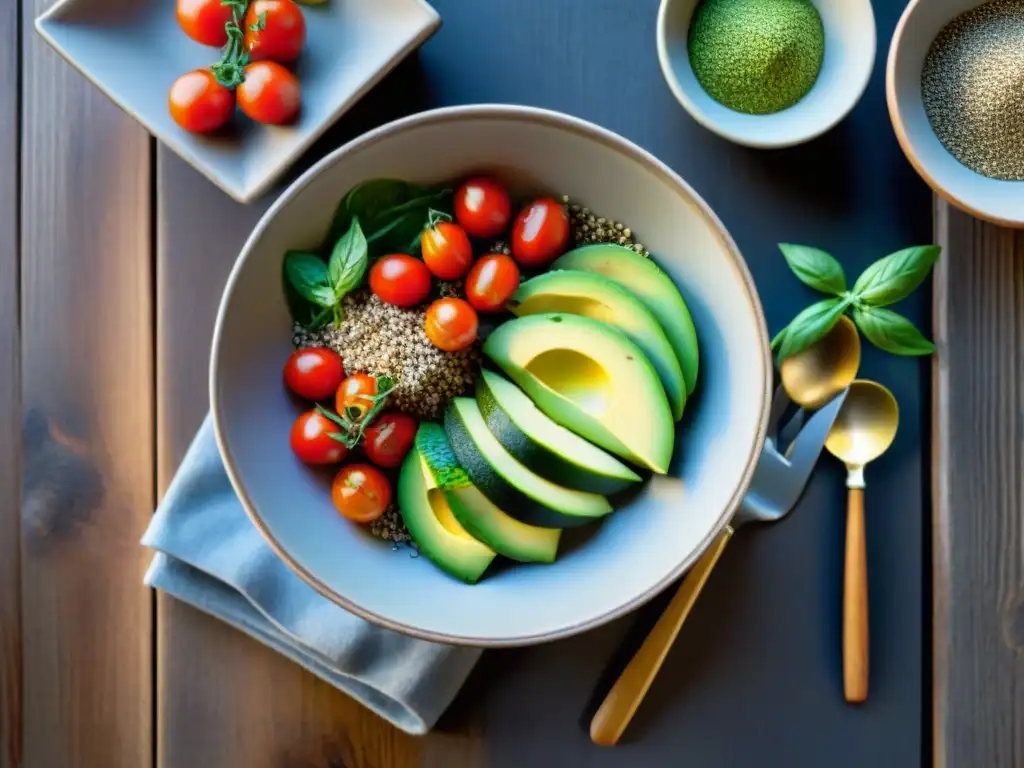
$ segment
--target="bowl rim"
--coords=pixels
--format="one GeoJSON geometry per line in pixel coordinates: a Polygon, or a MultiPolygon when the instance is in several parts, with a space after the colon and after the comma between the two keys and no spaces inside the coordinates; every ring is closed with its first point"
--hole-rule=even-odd
{"type": "MultiPolygon", "coordinates": [[[[903,122],[902,108],[903,102],[897,95],[896,78],[897,61],[901,53],[901,46],[904,35],[909,26],[911,18],[922,4],[920,0],[912,0],[906,7],[900,17],[895,28],[888,52],[886,68],[886,101],[892,127],[904,155],[923,181],[930,187],[932,191],[948,203],[958,209],[982,220],[1004,227],[1018,229],[1024,228],[1024,214],[1018,219],[1007,219],[993,214],[966,202],[937,181],[920,158],[903,122]]],[[[987,0],[977,0],[975,7],[982,5],[987,0]]],[[[992,181],[979,174],[979,181],[992,181]]],[[[955,15],[946,20],[951,22],[955,15]]]]}
{"type": "Polygon", "coordinates": [[[660,0],[656,26],[656,44],[659,63],[663,77],[674,96],[696,122],[721,137],[740,145],[758,149],[781,149],[796,146],[816,139],[834,128],[848,116],[861,100],[874,72],[877,53],[877,33],[873,8],[870,2],[866,2],[867,10],[871,18],[870,63],[857,87],[849,91],[850,99],[832,118],[817,125],[813,130],[794,133],[785,139],[771,140],[730,130],[699,108],[682,86],[669,58],[667,45],[666,22],[669,7],[677,4],[681,0],[660,0]]]}
{"type": "Polygon", "coordinates": [[[515,647],[539,644],[573,636],[605,624],[640,607],[671,585],[692,565],[727,526],[748,489],[766,437],[773,379],[773,369],[765,315],[752,275],[735,242],[713,210],[686,181],[653,155],[622,136],[582,119],[549,109],[507,104],[475,104],[439,108],[418,113],[379,126],[329,153],[294,181],[264,213],[245,242],[229,274],[218,308],[211,348],[209,375],[210,408],[215,437],[228,477],[249,518],[283,562],[322,595],[349,612],[376,625],[423,640],[461,646],[488,647],[515,647]],[[218,404],[217,374],[227,307],[241,273],[260,238],[278,213],[321,173],[348,154],[377,143],[410,128],[468,119],[504,119],[547,124],[601,143],[636,160],[665,181],[685,192],[711,225],[714,233],[737,267],[758,327],[761,355],[755,362],[763,373],[764,383],[756,433],[739,482],[722,513],[700,542],[666,577],[629,601],[582,621],[545,633],[497,638],[450,635],[403,624],[359,605],[332,590],[293,557],[276,540],[262,520],[238,475],[218,404]]]}

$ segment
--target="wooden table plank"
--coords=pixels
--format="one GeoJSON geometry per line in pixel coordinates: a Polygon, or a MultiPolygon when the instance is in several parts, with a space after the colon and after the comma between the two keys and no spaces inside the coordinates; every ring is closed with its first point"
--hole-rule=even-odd
{"type": "Polygon", "coordinates": [[[1024,766],[1024,465],[1024,234],[985,224],[939,202],[936,209],[936,238],[945,247],[934,276],[934,323],[939,349],[934,363],[933,482],[933,659],[934,689],[933,717],[935,765],[941,768],[1024,766]]]}
{"type": "MultiPolygon", "coordinates": [[[[369,766],[395,768],[418,765],[427,742],[409,737],[301,668],[239,632],[162,594],[158,601],[158,767],[163,768],[193,768],[197,766],[242,766],[284,768],[361,768],[369,766]]],[[[219,297],[228,273],[247,235],[273,197],[245,206],[234,203],[162,146],[158,151],[157,317],[158,479],[161,492],[166,488],[208,407],[207,380],[209,346],[219,297]]],[[[434,754],[449,754],[441,736],[434,754]]],[[[451,760],[442,763],[448,768],[457,768],[451,760]]]]}
{"type": "Polygon", "coordinates": [[[19,484],[19,369],[18,237],[19,147],[19,3],[6,3],[0,6],[0,162],[0,768],[14,768],[21,765],[21,646],[19,484]]]}
{"type": "Polygon", "coordinates": [[[152,759],[152,593],[141,583],[149,555],[137,544],[152,512],[154,489],[152,282],[150,183],[150,140],[145,131],[55,54],[33,30],[33,21],[50,0],[26,0],[22,6],[24,129],[22,148],[21,282],[23,427],[22,580],[24,668],[24,764],[31,767],[146,768],[152,759]]]}

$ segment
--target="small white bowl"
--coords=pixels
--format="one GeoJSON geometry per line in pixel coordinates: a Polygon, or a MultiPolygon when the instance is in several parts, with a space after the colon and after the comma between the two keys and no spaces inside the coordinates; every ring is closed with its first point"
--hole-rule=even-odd
{"type": "Polygon", "coordinates": [[[706,128],[735,143],[756,148],[781,148],[806,142],[830,130],[851,111],[863,94],[873,69],[876,50],[876,34],[874,14],[869,0],[812,0],[822,19],[825,35],[824,60],[817,80],[809,93],[794,106],[773,114],[753,115],[738,112],[720,104],[705,92],[691,69],[688,52],[688,35],[691,18],[699,0],[662,0],[657,21],[657,49],[662,72],[676,98],[697,122],[706,128]]]}
{"type": "Polygon", "coordinates": [[[1024,182],[992,179],[979,174],[960,163],[941,143],[933,130],[924,108],[921,81],[924,60],[934,40],[945,25],[961,14],[982,4],[983,0],[914,0],[905,10],[895,30],[888,57],[886,84],[888,109],[897,138],[905,155],[922,178],[934,191],[950,203],[970,214],[1002,226],[1024,228],[1024,182]]]}

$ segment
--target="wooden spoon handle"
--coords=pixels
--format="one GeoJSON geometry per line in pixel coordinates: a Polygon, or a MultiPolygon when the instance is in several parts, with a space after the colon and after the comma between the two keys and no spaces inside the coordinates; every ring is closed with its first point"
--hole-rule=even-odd
{"type": "Polygon", "coordinates": [[[868,605],[864,508],[864,491],[860,488],[849,488],[845,553],[843,617],[843,674],[845,698],[848,703],[859,703],[865,701],[868,693],[869,667],[868,624],[868,605]]]}
{"type": "Polygon", "coordinates": [[[607,695],[591,722],[590,733],[593,743],[603,746],[614,746],[628,725],[658,672],[678,633],[733,532],[728,526],[711,544],[691,568],[669,604],[638,650],[607,695]]]}

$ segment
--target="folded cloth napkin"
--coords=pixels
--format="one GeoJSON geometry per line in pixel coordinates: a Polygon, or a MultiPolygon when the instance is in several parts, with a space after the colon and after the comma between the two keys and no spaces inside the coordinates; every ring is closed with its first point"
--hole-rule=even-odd
{"type": "Polygon", "coordinates": [[[288,657],[410,734],[421,735],[432,727],[459,690],[481,654],[480,649],[448,646],[416,639],[369,624],[326,599],[292,572],[275,554],[247,516],[228,479],[217,448],[209,415],[197,434],[141,542],[156,552],[144,582],[233,625],[288,657]]]}

